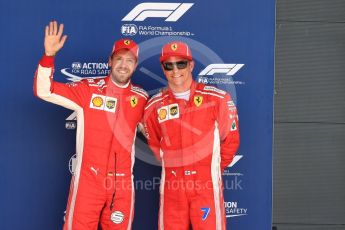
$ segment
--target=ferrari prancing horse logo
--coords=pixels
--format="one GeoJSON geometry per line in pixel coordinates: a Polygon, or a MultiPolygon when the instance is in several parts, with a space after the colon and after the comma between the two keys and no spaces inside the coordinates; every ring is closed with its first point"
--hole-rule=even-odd
{"type": "Polygon", "coordinates": [[[176,51],[178,47],[179,46],[175,43],[174,43],[171,45],[171,49],[174,51],[176,51]]]}
{"type": "Polygon", "coordinates": [[[197,107],[198,107],[202,104],[203,100],[203,97],[201,96],[194,96],[194,102],[197,107]]]}
{"type": "Polygon", "coordinates": [[[132,107],[134,107],[138,104],[138,100],[137,97],[133,96],[130,98],[130,103],[132,107]]]}
{"type": "Polygon", "coordinates": [[[124,44],[127,45],[129,45],[131,42],[128,40],[124,40],[124,44]]]}

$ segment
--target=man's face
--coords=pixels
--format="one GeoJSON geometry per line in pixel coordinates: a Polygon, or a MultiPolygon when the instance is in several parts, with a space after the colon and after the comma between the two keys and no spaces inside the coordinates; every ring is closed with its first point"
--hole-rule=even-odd
{"type": "Polygon", "coordinates": [[[125,49],[123,49],[113,54],[109,61],[109,65],[111,68],[111,76],[113,81],[120,85],[124,85],[128,83],[137,66],[137,62],[136,58],[133,54],[133,53],[125,49]]]}
{"type": "Polygon", "coordinates": [[[163,71],[168,81],[168,83],[171,88],[174,92],[182,92],[187,91],[190,87],[192,80],[192,71],[194,67],[194,63],[193,61],[189,61],[183,58],[179,57],[175,57],[173,56],[164,61],[162,64],[163,71]]]}

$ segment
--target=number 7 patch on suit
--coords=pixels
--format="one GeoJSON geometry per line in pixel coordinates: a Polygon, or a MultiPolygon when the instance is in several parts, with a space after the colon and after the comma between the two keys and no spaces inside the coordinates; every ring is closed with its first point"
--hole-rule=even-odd
{"type": "Polygon", "coordinates": [[[205,221],[207,218],[210,212],[210,208],[206,207],[202,208],[201,207],[201,211],[203,212],[202,220],[205,221]]]}

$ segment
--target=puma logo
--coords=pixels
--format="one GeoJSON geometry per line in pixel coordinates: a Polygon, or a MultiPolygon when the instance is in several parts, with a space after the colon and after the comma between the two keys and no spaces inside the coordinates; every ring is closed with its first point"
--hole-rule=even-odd
{"type": "Polygon", "coordinates": [[[94,167],[90,167],[91,171],[92,171],[96,174],[94,175],[98,175],[98,169],[99,171],[98,167],[96,170],[94,167]]]}

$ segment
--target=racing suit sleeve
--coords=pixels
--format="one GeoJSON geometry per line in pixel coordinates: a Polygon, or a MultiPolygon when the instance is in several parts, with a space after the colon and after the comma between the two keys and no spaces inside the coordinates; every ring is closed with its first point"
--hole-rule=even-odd
{"type": "Polygon", "coordinates": [[[44,100],[52,103],[57,104],[71,110],[76,110],[83,106],[83,99],[88,92],[88,84],[83,81],[75,83],[61,83],[53,81],[54,67],[54,57],[44,55],[41,59],[35,74],[34,81],[34,95],[44,100]]]}
{"type": "Polygon", "coordinates": [[[224,98],[220,100],[218,110],[217,119],[219,127],[220,137],[220,142],[221,164],[221,170],[223,171],[232,161],[236,153],[240,143],[239,126],[238,116],[236,107],[231,98],[229,94],[226,94],[224,98]]]}
{"type": "Polygon", "coordinates": [[[158,161],[161,161],[160,150],[161,149],[160,144],[161,136],[161,132],[158,120],[157,113],[155,107],[155,105],[150,105],[150,100],[145,108],[143,121],[145,130],[145,135],[147,139],[150,148],[154,154],[158,161]]]}

